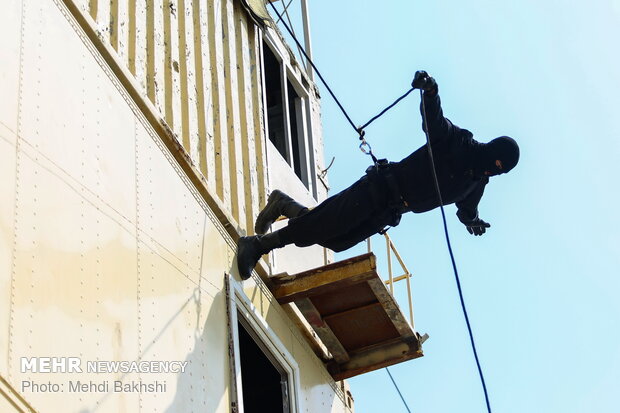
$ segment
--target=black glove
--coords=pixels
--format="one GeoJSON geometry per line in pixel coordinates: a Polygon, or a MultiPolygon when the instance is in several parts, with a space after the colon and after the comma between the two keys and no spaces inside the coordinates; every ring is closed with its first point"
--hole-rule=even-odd
{"type": "Polygon", "coordinates": [[[427,71],[417,71],[412,82],[411,86],[415,89],[421,89],[428,93],[434,94],[437,93],[438,87],[436,82],[434,78],[428,75],[427,71]]]}
{"type": "Polygon", "coordinates": [[[469,233],[474,235],[479,236],[485,233],[487,227],[488,229],[491,225],[488,223],[479,218],[475,219],[464,223],[469,233]]]}

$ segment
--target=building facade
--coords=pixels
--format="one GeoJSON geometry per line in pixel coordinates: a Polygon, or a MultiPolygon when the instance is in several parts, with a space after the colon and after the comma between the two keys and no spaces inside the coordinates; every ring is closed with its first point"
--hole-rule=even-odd
{"type": "Polygon", "coordinates": [[[352,400],[343,382],[335,382],[321,359],[321,345],[292,304],[279,305],[269,289],[269,276],[284,272],[295,273],[332,262],[331,254],[321,248],[284,248],[262,260],[250,280],[239,280],[235,258],[237,237],[253,233],[253,223],[270,190],[279,187],[310,206],[326,198],[319,94],[311,78],[274,25],[261,19],[244,0],[5,0],[0,20],[0,267],[0,411],[15,412],[352,412],[352,400]]]}

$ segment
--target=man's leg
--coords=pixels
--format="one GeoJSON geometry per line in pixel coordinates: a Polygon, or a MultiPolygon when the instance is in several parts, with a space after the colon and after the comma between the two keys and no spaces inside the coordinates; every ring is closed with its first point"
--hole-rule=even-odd
{"type": "Polygon", "coordinates": [[[320,244],[323,246],[330,249],[335,252],[339,252],[344,251],[371,237],[373,235],[384,229],[388,225],[384,221],[380,221],[374,218],[365,221],[347,233],[334,237],[323,242],[320,244]]]}
{"type": "Polygon", "coordinates": [[[304,224],[300,226],[292,225],[264,235],[241,237],[238,244],[238,253],[237,257],[239,274],[244,280],[250,277],[251,273],[261,256],[277,248],[281,248],[289,244],[295,244],[299,246],[306,246],[316,244],[329,248],[337,252],[343,251],[353,246],[375,234],[389,224],[389,220],[384,219],[386,211],[375,211],[364,221],[358,221],[362,216],[363,208],[349,214],[348,224],[341,219],[340,225],[331,225],[328,219],[328,225],[321,221],[322,214],[315,215],[311,213],[298,218],[304,224]],[[320,231],[301,231],[305,228],[320,228],[320,231]],[[344,227],[347,232],[342,232],[344,227]]]}
{"type": "Polygon", "coordinates": [[[245,280],[249,278],[254,267],[255,267],[262,255],[269,253],[272,249],[280,248],[285,245],[280,238],[279,230],[271,233],[263,235],[242,237],[238,240],[237,261],[238,270],[242,279],[245,280]]]}
{"type": "MultiPolygon", "coordinates": [[[[243,279],[249,278],[252,270],[262,255],[289,244],[294,244],[301,247],[317,244],[340,251],[356,244],[364,239],[366,234],[370,235],[378,230],[373,223],[373,228],[367,228],[367,224],[377,213],[382,211],[382,207],[377,205],[370,193],[369,183],[367,179],[361,179],[347,189],[327,199],[311,210],[306,210],[296,217],[289,220],[288,225],[280,230],[264,235],[245,237],[240,238],[238,246],[238,254],[237,258],[239,273],[243,279]],[[330,240],[338,241],[331,244],[330,240]],[[351,240],[349,234],[353,236],[351,240]]],[[[379,191],[386,191],[383,187],[379,191]]]]}
{"type": "Polygon", "coordinates": [[[258,234],[265,234],[274,221],[280,216],[284,216],[288,218],[294,218],[302,215],[308,211],[308,208],[298,203],[293,199],[281,191],[275,189],[270,195],[267,203],[264,209],[259,214],[256,220],[255,227],[255,232],[258,234]]]}
{"type": "Polygon", "coordinates": [[[316,244],[330,248],[330,246],[325,243],[335,238],[347,237],[351,233],[365,223],[375,215],[378,207],[370,194],[369,180],[361,179],[345,190],[327,199],[317,206],[301,216],[290,220],[287,226],[279,230],[281,240],[286,244],[292,243],[299,247],[303,247],[316,244]]]}

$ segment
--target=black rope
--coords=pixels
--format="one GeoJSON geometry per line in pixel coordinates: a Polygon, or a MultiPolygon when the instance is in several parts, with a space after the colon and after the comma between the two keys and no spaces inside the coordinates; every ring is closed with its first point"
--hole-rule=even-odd
{"type": "Polygon", "coordinates": [[[374,121],[380,117],[406,97],[415,89],[413,87],[410,89],[390,105],[384,109],[377,115],[375,116],[358,129],[363,130],[368,126],[374,121]]]}
{"type": "Polygon", "coordinates": [[[411,411],[408,405],[400,391],[399,387],[391,374],[388,368],[386,367],[385,369],[387,372],[400,397],[408,412],[411,413],[411,411]]]}
{"type": "MultiPolygon", "coordinates": [[[[299,50],[310,64],[325,87],[354,130],[359,134],[359,138],[362,142],[362,145],[367,145],[364,139],[364,129],[373,122],[384,114],[412,92],[415,88],[412,88],[383,110],[377,115],[360,127],[356,127],[352,119],[349,115],[324,78],[319,70],[296,37],[293,31],[285,21],[272,2],[269,3],[281,22],[296,44],[299,50]]],[[[376,159],[370,148],[368,152],[364,151],[364,152],[372,157],[374,162],[376,163],[376,159]]]]}
{"type": "Polygon", "coordinates": [[[305,51],[303,47],[297,39],[292,30],[286,23],[282,18],[281,14],[276,9],[272,2],[268,2],[278,16],[282,23],[297,45],[299,49],[315,71],[322,82],[346,118],[356,132],[361,133],[355,125],[355,124],[331,89],[316,66],[310,58],[305,51]]]}
{"type": "Polygon", "coordinates": [[[446,240],[456,281],[457,286],[462,309],[469,334],[471,345],[477,366],[484,393],[488,413],[492,413],[487,389],[484,377],[476,349],[474,338],[467,311],[463,295],[457,268],[451,245],[443,202],[435,167],[427,121],[426,118],[426,112],[423,94],[422,90],[420,90],[421,103],[422,107],[422,113],[425,127],[424,128],[426,136],[429,155],[433,177],[440,205],[441,212],[446,240]]]}

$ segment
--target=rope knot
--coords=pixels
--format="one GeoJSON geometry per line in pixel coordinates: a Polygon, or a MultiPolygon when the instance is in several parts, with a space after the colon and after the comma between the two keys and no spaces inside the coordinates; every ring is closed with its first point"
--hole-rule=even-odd
{"type": "Polygon", "coordinates": [[[356,130],[358,132],[360,141],[364,141],[365,131],[363,126],[360,127],[357,127],[356,130]]]}

